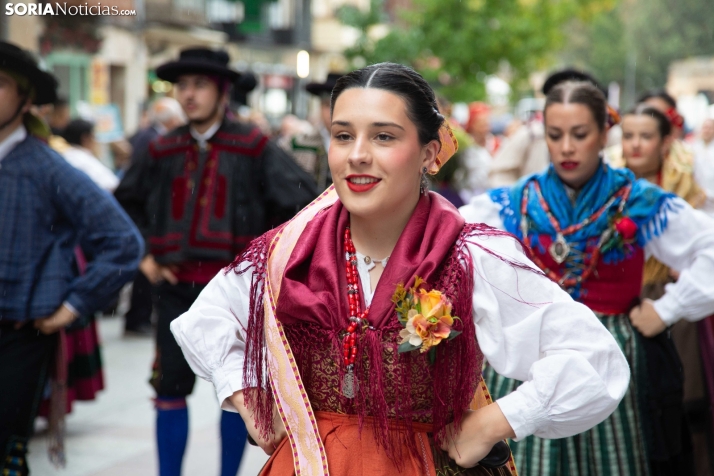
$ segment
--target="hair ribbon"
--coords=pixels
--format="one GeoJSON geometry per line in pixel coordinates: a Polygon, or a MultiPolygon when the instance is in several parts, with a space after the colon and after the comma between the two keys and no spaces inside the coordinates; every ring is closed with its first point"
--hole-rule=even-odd
{"type": "Polygon", "coordinates": [[[434,175],[438,173],[440,169],[459,149],[459,145],[451,127],[446,119],[439,130],[440,149],[434,162],[428,171],[429,175],[434,175]]]}

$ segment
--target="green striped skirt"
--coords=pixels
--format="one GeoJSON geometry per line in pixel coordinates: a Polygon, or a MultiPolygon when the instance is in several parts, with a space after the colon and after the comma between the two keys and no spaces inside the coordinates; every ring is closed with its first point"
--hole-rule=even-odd
{"type": "MultiPolygon", "coordinates": [[[[510,442],[519,476],[647,476],[649,472],[648,460],[642,427],[641,399],[636,384],[646,372],[642,351],[627,315],[602,315],[596,313],[601,321],[614,337],[624,354],[630,366],[632,374],[628,390],[615,412],[602,423],[583,433],[571,437],[559,439],[546,439],[530,436],[519,442],[510,442]]],[[[484,377],[494,400],[509,394],[519,386],[521,382],[500,376],[488,364],[484,371],[484,377]]]]}

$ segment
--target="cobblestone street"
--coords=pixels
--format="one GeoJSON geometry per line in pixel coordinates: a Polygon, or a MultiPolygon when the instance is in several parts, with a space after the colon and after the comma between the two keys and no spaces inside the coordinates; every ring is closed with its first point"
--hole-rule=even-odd
{"type": "MultiPolygon", "coordinates": [[[[63,470],[54,469],[47,456],[47,439],[42,420],[38,424],[38,433],[30,445],[29,463],[33,476],[153,476],[158,474],[154,435],[154,413],[151,400],[154,393],[147,382],[153,354],[153,340],[149,338],[124,338],[122,334],[123,318],[101,318],[99,325],[101,334],[106,388],[95,401],[75,403],[72,413],[67,419],[67,467],[63,470]]],[[[189,441],[183,471],[183,475],[219,475],[219,411],[211,384],[198,379],[195,389],[189,400],[190,426],[189,441]]],[[[247,445],[238,476],[251,476],[257,474],[267,458],[260,450],[247,445]]]]}

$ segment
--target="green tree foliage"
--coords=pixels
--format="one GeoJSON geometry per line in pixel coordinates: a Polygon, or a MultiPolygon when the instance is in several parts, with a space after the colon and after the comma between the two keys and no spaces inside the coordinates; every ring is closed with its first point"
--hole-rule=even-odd
{"type": "Polygon", "coordinates": [[[714,3],[710,0],[620,0],[614,8],[598,13],[589,24],[577,21],[572,22],[569,30],[569,40],[562,56],[564,62],[589,69],[604,84],[614,81],[626,87],[622,105],[630,106],[637,95],[647,89],[664,87],[667,80],[668,68],[673,61],[695,56],[714,56],[714,3]]]}
{"type": "Polygon", "coordinates": [[[508,65],[516,80],[525,78],[529,72],[542,68],[552,59],[552,54],[562,48],[566,38],[564,26],[575,17],[587,21],[604,8],[611,8],[615,0],[414,0],[414,7],[392,26],[390,33],[377,41],[371,41],[369,33],[371,28],[382,21],[382,0],[372,0],[372,11],[367,14],[347,6],[338,13],[342,21],[360,30],[362,34],[357,44],[345,53],[356,66],[384,61],[396,61],[412,65],[433,82],[440,84],[442,92],[454,100],[472,100],[484,96],[483,81],[487,75],[497,72],[504,63],[508,65]]]}

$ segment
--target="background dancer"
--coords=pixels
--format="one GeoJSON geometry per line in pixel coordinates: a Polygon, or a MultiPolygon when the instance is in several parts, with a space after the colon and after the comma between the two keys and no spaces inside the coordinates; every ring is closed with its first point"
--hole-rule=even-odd
{"type": "MultiPolygon", "coordinates": [[[[549,440],[535,437],[512,443],[516,461],[521,475],[605,475],[692,474],[691,456],[681,444],[687,428],[681,428],[681,380],[679,391],[658,385],[678,379],[679,361],[664,330],[679,319],[698,320],[707,315],[714,304],[714,283],[703,278],[714,271],[714,221],[676,196],[635,177],[631,171],[611,168],[603,162],[601,153],[607,142],[608,107],[603,93],[589,82],[568,82],[554,87],[547,96],[544,119],[551,164],[547,171],[526,177],[512,187],[493,190],[460,210],[470,222],[484,222],[513,233],[532,247],[536,264],[574,298],[591,308],[623,349],[633,373],[628,391],[618,408],[607,420],[586,432],[568,438],[549,440]],[[646,252],[681,273],[679,281],[655,302],[647,299],[638,304],[646,252]],[[677,432],[666,434],[671,414],[677,423],[677,432]]],[[[500,375],[494,365],[486,371],[486,379],[496,398],[509,392],[520,384],[500,375]]]]}
{"type": "MultiPolygon", "coordinates": [[[[623,133],[622,154],[626,165],[635,175],[659,186],[668,192],[674,193],[696,208],[703,204],[705,195],[694,180],[694,172],[689,165],[677,162],[678,155],[668,154],[672,140],[672,125],[668,117],[658,110],[646,104],[642,104],[623,115],[622,127],[623,133]]],[[[692,439],[697,475],[708,475],[712,470],[710,456],[712,447],[708,437],[712,432],[712,424],[705,372],[712,367],[702,364],[714,351],[705,340],[699,339],[698,328],[705,324],[703,320],[697,323],[681,320],[671,327],[671,336],[682,362],[683,370],[683,387],[680,381],[682,377],[678,372],[675,376],[676,381],[668,383],[672,388],[681,389],[685,412],[678,421],[676,417],[671,419],[677,426],[668,430],[668,434],[675,434],[685,415],[692,433],[692,439]],[[705,347],[703,353],[699,343],[705,347]]],[[[677,273],[653,257],[649,257],[645,265],[642,297],[656,300],[664,295],[666,286],[676,280],[677,273]]],[[[660,379],[671,377],[668,372],[662,372],[660,379]]]]}
{"type": "MultiPolygon", "coordinates": [[[[225,113],[229,98],[229,87],[240,75],[228,67],[229,57],[225,51],[196,48],[182,51],[178,60],[161,65],[157,70],[158,77],[175,84],[176,95],[190,123],[156,139],[151,145],[148,154],[130,167],[115,195],[140,226],[147,241],[148,254],[141,263],[141,270],[155,286],[157,314],[156,353],[151,382],[157,393],[157,441],[161,476],[179,476],[188,436],[188,413],[185,398],[192,392],[195,377],[169,330],[170,323],[189,308],[206,284],[256,236],[288,219],[316,195],[311,177],[300,169],[288,156],[254,127],[225,119],[225,113]]],[[[233,413],[223,412],[221,424],[222,448],[222,476],[236,475],[245,441],[245,429],[241,420],[233,413]]]]}

